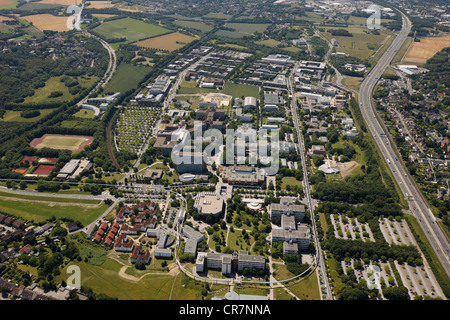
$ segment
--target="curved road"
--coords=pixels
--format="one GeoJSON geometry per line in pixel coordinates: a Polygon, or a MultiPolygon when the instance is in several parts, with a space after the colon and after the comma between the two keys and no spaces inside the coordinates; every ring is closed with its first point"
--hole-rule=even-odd
{"type": "Polygon", "coordinates": [[[427,203],[423,198],[412,178],[402,162],[402,158],[397,160],[397,155],[394,151],[395,146],[392,146],[383,125],[378,122],[372,103],[372,92],[374,87],[386,68],[389,66],[391,61],[406,39],[411,29],[411,22],[402,12],[402,29],[387,51],[383,55],[366,77],[362,83],[359,93],[360,108],[369,130],[378,146],[402,192],[409,204],[411,214],[416,218],[446,273],[450,277],[450,268],[449,251],[450,245],[449,240],[433,215],[427,203]]]}

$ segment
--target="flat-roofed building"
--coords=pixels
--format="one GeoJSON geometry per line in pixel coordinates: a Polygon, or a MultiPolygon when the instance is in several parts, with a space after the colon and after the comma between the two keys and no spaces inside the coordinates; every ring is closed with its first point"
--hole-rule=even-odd
{"type": "Polygon", "coordinates": [[[256,107],[257,105],[257,99],[254,97],[245,97],[243,105],[244,108],[256,107]]]}
{"type": "Polygon", "coordinates": [[[197,241],[194,239],[187,239],[185,242],[184,253],[187,253],[193,255],[194,257],[196,256],[197,248],[197,241]]]}
{"type": "Polygon", "coordinates": [[[172,253],[171,249],[157,248],[154,252],[155,257],[160,258],[170,258],[172,257],[172,253]]]}
{"type": "Polygon", "coordinates": [[[187,237],[189,239],[193,239],[197,241],[197,243],[202,241],[204,238],[203,234],[197,231],[191,227],[187,225],[186,224],[183,228],[183,235],[187,237]]]}
{"type": "Polygon", "coordinates": [[[286,215],[290,216],[291,215],[295,217],[295,221],[298,222],[302,221],[304,218],[306,213],[305,206],[303,205],[295,205],[297,204],[287,205],[283,204],[271,203],[269,209],[269,214],[271,218],[271,220],[275,223],[281,222],[281,215],[286,215]]]}
{"type": "Polygon", "coordinates": [[[254,185],[254,186],[263,184],[265,181],[265,176],[264,171],[258,168],[254,168],[246,166],[230,166],[223,169],[222,178],[223,182],[235,185],[254,185]]]}
{"type": "Polygon", "coordinates": [[[209,215],[213,214],[214,215],[222,213],[224,208],[224,200],[220,196],[213,193],[200,193],[195,200],[194,207],[200,215],[209,215]]]}
{"type": "Polygon", "coordinates": [[[246,267],[250,270],[255,269],[259,269],[264,270],[265,268],[265,258],[264,256],[254,255],[250,255],[249,256],[248,251],[241,250],[243,251],[239,251],[238,258],[238,262],[237,266],[238,266],[237,272],[242,272],[246,267]]]}
{"type": "Polygon", "coordinates": [[[287,242],[291,244],[296,243],[299,249],[307,249],[309,246],[311,237],[309,227],[305,224],[297,226],[297,230],[276,229],[272,229],[272,242],[287,242]]]}

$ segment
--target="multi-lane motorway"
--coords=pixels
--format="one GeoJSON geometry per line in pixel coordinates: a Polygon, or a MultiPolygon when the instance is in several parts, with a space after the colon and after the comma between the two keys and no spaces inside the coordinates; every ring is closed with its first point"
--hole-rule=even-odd
{"type": "Polygon", "coordinates": [[[381,76],[405,41],[411,29],[411,22],[402,12],[402,29],[391,45],[363,81],[360,88],[359,95],[360,108],[365,121],[382,155],[386,161],[397,183],[408,203],[411,214],[416,218],[428,239],[430,244],[448,276],[450,276],[450,262],[449,257],[450,243],[448,238],[436,220],[429,207],[419,191],[414,181],[405,167],[402,161],[394,151],[395,146],[392,146],[385,128],[377,119],[372,103],[372,91],[378,80],[381,76]]]}

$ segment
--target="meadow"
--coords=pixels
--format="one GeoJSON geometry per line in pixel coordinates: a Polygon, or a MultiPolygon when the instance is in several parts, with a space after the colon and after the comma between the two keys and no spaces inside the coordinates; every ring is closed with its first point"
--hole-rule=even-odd
{"type": "Polygon", "coordinates": [[[2,119],[0,119],[0,121],[19,122],[35,122],[39,120],[54,111],[56,109],[39,109],[40,115],[32,118],[23,118],[21,115],[21,111],[11,110],[6,110],[4,115],[2,119]]]}
{"type": "Polygon", "coordinates": [[[41,137],[33,139],[30,143],[30,146],[37,149],[45,148],[60,149],[65,149],[73,151],[79,151],[83,149],[85,145],[90,145],[93,141],[93,137],[86,136],[64,135],[50,134],[46,134],[41,137]]]}
{"type": "Polygon", "coordinates": [[[128,42],[133,42],[148,38],[158,36],[170,32],[170,31],[162,27],[155,25],[147,23],[134,19],[127,17],[127,18],[109,21],[103,23],[93,30],[107,39],[118,38],[125,37],[128,42]]]}
{"type": "Polygon", "coordinates": [[[125,92],[136,87],[141,80],[150,72],[151,68],[146,67],[142,66],[135,66],[131,64],[121,63],[116,70],[114,75],[111,79],[105,88],[104,92],[108,93],[109,92],[113,93],[118,92],[125,92]]]}
{"type": "Polygon", "coordinates": [[[200,31],[203,32],[208,32],[212,30],[212,27],[202,22],[196,21],[177,20],[173,22],[182,27],[195,29],[200,31]]]}
{"type": "Polygon", "coordinates": [[[250,96],[257,97],[259,96],[259,87],[255,86],[240,84],[236,84],[229,82],[225,82],[224,89],[222,90],[211,89],[195,87],[187,86],[183,86],[183,82],[177,94],[186,94],[207,93],[220,93],[228,95],[232,95],[234,97],[250,96]]]}
{"type": "Polygon", "coordinates": [[[87,225],[93,221],[106,210],[109,206],[98,200],[82,201],[79,199],[70,199],[34,196],[30,196],[16,195],[4,192],[0,192],[0,211],[28,220],[32,220],[36,223],[46,220],[54,216],[56,219],[63,218],[69,218],[80,221],[83,225],[87,225]]]}

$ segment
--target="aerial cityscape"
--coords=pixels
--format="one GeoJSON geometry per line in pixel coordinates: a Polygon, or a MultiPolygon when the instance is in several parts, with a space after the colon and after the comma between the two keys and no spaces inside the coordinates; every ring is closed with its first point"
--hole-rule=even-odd
{"type": "MultiPolygon", "coordinates": [[[[258,0],[252,1],[236,0],[0,0],[0,300],[119,300],[246,301],[241,308],[223,308],[223,314],[270,314],[270,300],[449,300],[450,294],[450,3],[446,0],[258,0]]],[[[214,309],[191,309],[185,304],[175,312],[212,317],[214,309]]]]}

